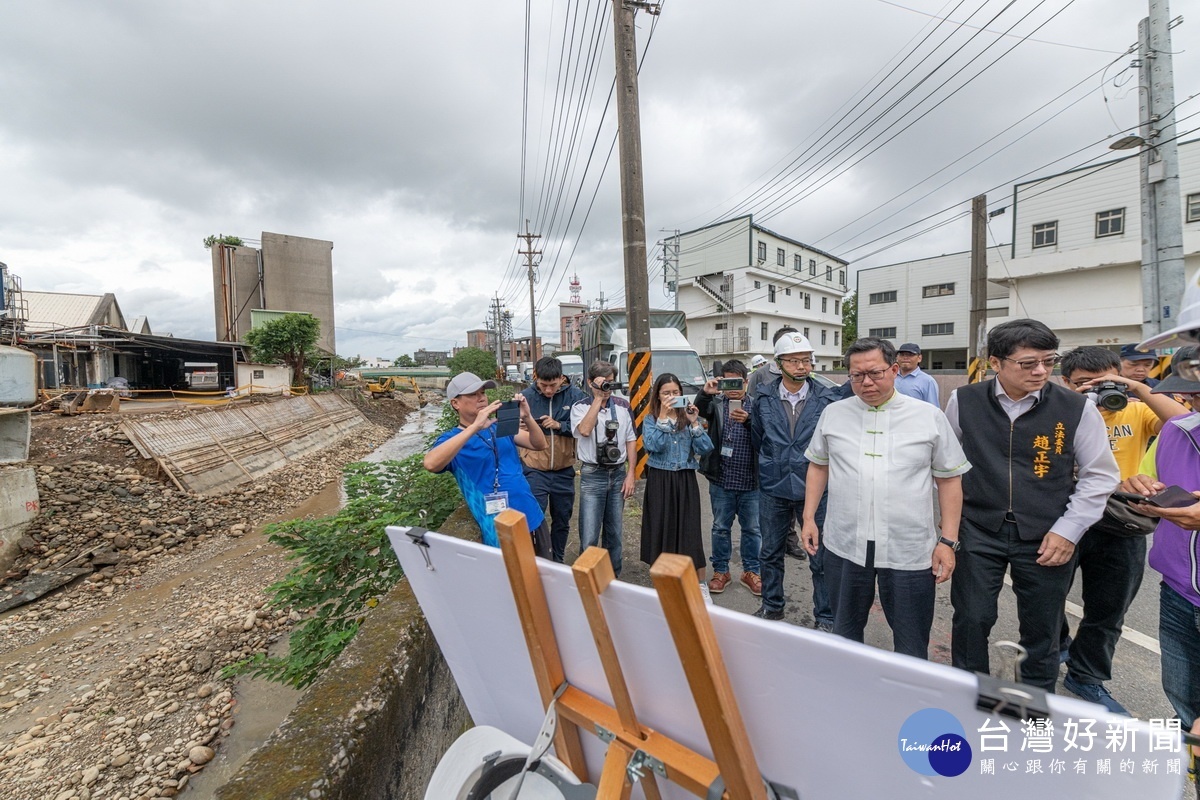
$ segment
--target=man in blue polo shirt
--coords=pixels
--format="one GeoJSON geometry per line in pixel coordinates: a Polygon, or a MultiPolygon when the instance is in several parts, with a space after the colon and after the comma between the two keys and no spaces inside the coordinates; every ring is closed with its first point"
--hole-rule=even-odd
{"type": "Polygon", "coordinates": [[[493,518],[502,511],[510,507],[525,514],[539,556],[550,558],[549,537],[544,525],[544,513],[535,499],[523,472],[516,446],[531,450],[544,450],[548,445],[542,427],[532,418],[526,398],[518,394],[514,399],[519,404],[522,429],[513,437],[496,437],[494,427],[496,420],[492,415],[500,408],[502,402],[489,403],[484,390],[497,387],[495,381],[485,381],[471,373],[461,373],[449,381],[446,391],[447,401],[458,414],[460,424],[440,436],[423,459],[424,468],[438,474],[448,469],[453,473],[465,500],[480,529],[485,545],[500,546],[493,518]]]}
{"type": "Polygon", "coordinates": [[[896,351],[896,362],[899,367],[899,372],[895,380],[895,390],[907,396],[927,402],[940,409],[939,388],[934,378],[920,368],[922,356],[921,348],[916,343],[903,343],[896,351]]]}

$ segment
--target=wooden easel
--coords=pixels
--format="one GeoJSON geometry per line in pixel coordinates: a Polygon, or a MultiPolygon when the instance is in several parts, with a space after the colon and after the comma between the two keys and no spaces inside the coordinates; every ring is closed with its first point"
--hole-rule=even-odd
{"type": "Polygon", "coordinates": [[[579,734],[580,727],[608,739],[608,748],[598,786],[597,800],[627,800],[635,782],[641,781],[647,799],[660,800],[656,775],[672,782],[699,797],[709,797],[710,789],[719,778],[724,781],[724,797],[740,800],[767,800],[768,795],[741,717],[690,558],[673,554],[662,554],[651,567],[651,576],[715,759],[711,759],[639,723],[599,598],[615,578],[606,549],[591,546],[571,567],[615,705],[611,706],[567,683],[525,516],[509,509],[497,516],[495,524],[544,709],[555,703],[559,719],[554,741],[556,755],[584,782],[589,781],[579,734]]]}

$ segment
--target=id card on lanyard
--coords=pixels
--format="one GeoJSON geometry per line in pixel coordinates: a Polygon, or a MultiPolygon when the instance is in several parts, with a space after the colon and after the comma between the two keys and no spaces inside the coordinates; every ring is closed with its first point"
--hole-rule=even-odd
{"type": "Polygon", "coordinates": [[[492,492],[484,495],[485,505],[485,513],[490,516],[495,516],[508,509],[508,492],[500,490],[500,463],[497,443],[494,434],[484,437],[493,453],[494,461],[494,476],[492,492]]]}

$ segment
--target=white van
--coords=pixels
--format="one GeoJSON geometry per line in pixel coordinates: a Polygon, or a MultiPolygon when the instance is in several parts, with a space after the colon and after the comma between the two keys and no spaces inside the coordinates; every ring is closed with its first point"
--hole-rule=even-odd
{"type": "Polygon", "coordinates": [[[563,374],[577,387],[582,387],[585,381],[585,370],[582,357],[576,354],[563,354],[556,356],[562,364],[563,374]]]}

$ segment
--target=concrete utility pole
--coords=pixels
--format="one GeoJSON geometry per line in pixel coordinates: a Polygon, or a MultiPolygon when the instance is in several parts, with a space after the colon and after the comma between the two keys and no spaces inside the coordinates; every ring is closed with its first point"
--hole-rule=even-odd
{"type": "Polygon", "coordinates": [[[496,354],[497,368],[503,378],[504,373],[503,344],[503,312],[501,306],[501,301],[497,293],[494,297],[489,314],[490,320],[488,327],[494,332],[494,339],[496,354]]]}
{"type": "Polygon", "coordinates": [[[674,297],[674,309],[679,310],[679,260],[680,250],[679,237],[680,231],[674,228],[672,237],[662,242],[663,249],[664,279],[668,284],[674,297]]]}
{"type": "Polygon", "coordinates": [[[986,342],[987,275],[986,219],[986,194],[972,198],[971,261],[968,370],[968,382],[974,383],[983,381],[987,373],[986,342]]]}
{"type": "Polygon", "coordinates": [[[537,312],[534,294],[534,287],[537,280],[536,266],[534,257],[541,255],[542,251],[533,249],[533,239],[541,239],[540,235],[531,234],[529,230],[529,221],[526,219],[526,233],[518,234],[518,238],[525,240],[525,249],[518,252],[526,257],[527,274],[529,283],[531,332],[530,351],[532,356],[531,360],[536,363],[539,358],[537,343],[536,314],[537,312]]]}
{"type": "Polygon", "coordinates": [[[1142,243],[1143,339],[1176,326],[1186,281],[1182,236],[1182,218],[1175,116],[1170,16],[1167,0],[1149,0],[1149,16],[1139,23],[1140,99],[1142,147],[1140,157],[1142,243]]]}
{"type": "Polygon", "coordinates": [[[644,474],[647,458],[642,439],[642,424],[648,412],[652,379],[648,279],[646,257],[645,219],[641,153],[635,20],[636,9],[641,8],[656,16],[660,9],[657,4],[627,0],[613,0],[613,17],[621,186],[627,328],[629,341],[628,364],[629,386],[628,390],[637,430],[637,456],[634,462],[634,476],[639,479],[644,474]]]}

